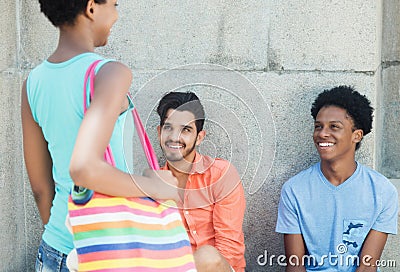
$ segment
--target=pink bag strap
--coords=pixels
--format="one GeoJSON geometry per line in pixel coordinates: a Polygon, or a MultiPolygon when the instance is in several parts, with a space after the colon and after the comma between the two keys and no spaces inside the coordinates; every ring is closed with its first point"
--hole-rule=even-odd
{"type": "Polygon", "coordinates": [[[136,108],[132,109],[132,113],[137,133],[141,143],[142,147],[147,159],[150,168],[154,170],[158,170],[160,169],[156,154],[155,153],[147,134],[142,123],[136,108]]]}
{"type": "MultiPolygon", "coordinates": [[[[84,80],[83,104],[84,114],[86,113],[87,109],[87,91],[88,79],[89,81],[90,98],[91,100],[94,94],[94,89],[95,71],[98,64],[101,60],[96,60],[89,66],[86,72],[84,80]]],[[[116,166],[114,158],[112,152],[110,144],[108,144],[104,154],[104,159],[109,163],[115,167],[116,166]]]]}
{"type": "Polygon", "coordinates": [[[84,80],[84,88],[83,99],[84,97],[83,103],[84,113],[86,113],[87,109],[87,83],[90,78],[90,87],[89,85],[90,91],[90,97],[91,99],[94,93],[94,84],[95,74],[95,70],[98,64],[101,60],[96,60],[89,66],[86,72],[84,80]]]}
{"type": "MultiPolygon", "coordinates": [[[[148,136],[145,130],[139,115],[135,107],[132,111],[135,127],[139,138],[144,152],[150,168],[154,170],[158,170],[160,169],[156,154],[152,146],[148,136]]],[[[95,71],[98,64],[101,60],[96,60],[91,64],[87,70],[85,75],[84,86],[84,101],[83,99],[84,107],[84,114],[87,110],[87,88],[88,80],[90,80],[89,84],[90,92],[90,98],[91,100],[94,93],[94,89],[95,71]]],[[[110,163],[111,165],[115,166],[115,162],[110,145],[108,145],[105,151],[104,157],[106,161],[110,163]]]]}

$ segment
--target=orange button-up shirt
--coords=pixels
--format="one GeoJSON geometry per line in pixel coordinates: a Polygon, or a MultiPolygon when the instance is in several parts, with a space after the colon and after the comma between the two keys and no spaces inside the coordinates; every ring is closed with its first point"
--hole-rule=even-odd
{"type": "MultiPolygon", "coordinates": [[[[244,255],[245,247],[242,227],[245,209],[245,203],[244,190],[237,171],[235,167],[226,160],[218,159],[214,159],[196,153],[194,162],[186,184],[184,199],[184,208],[180,210],[181,216],[192,246],[193,251],[204,245],[210,245],[215,247],[226,259],[235,270],[237,272],[243,272],[246,265],[244,255]]],[[[167,170],[169,166],[165,165],[162,169],[167,170]]]]}

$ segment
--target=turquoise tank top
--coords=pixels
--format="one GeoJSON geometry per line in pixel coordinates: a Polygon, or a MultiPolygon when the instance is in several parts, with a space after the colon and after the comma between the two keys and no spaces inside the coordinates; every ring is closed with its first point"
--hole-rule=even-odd
{"type": "MultiPolygon", "coordinates": [[[[48,144],[48,148],[53,162],[53,178],[55,182],[55,197],[52,204],[50,219],[43,233],[43,240],[58,251],[68,254],[73,247],[72,236],[65,226],[65,220],[67,213],[67,206],[69,194],[74,183],[69,174],[69,165],[73,149],[79,128],[84,115],[83,110],[83,83],[86,70],[93,61],[104,58],[95,53],[84,53],[62,63],[51,63],[46,60],[31,71],[28,77],[26,86],[28,100],[34,120],[38,123],[48,144]]],[[[110,142],[117,168],[123,171],[127,172],[123,149],[123,128],[127,110],[117,120],[110,142]]],[[[110,60],[101,61],[96,70],[100,69],[103,64],[110,60]]],[[[130,110],[133,106],[130,101],[130,110]]]]}

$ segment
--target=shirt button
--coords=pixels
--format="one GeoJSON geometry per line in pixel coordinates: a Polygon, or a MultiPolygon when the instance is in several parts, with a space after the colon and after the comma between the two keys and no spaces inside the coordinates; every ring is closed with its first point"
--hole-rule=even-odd
{"type": "Polygon", "coordinates": [[[189,211],[187,211],[183,212],[187,215],[189,214],[189,211]]]}
{"type": "Polygon", "coordinates": [[[193,234],[196,234],[198,232],[195,230],[193,230],[193,234]]]}

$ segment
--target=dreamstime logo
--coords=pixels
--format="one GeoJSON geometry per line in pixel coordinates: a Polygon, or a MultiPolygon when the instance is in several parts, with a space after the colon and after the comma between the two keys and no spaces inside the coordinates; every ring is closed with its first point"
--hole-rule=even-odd
{"type": "MultiPolygon", "coordinates": [[[[137,92],[133,94],[133,101],[141,117],[143,123],[157,154],[162,155],[157,137],[156,127],[159,123],[159,118],[155,111],[162,96],[171,91],[181,92],[192,91],[198,96],[205,109],[206,118],[205,127],[207,133],[206,140],[199,147],[202,154],[212,157],[222,157],[232,163],[238,171],[247,193],[255,194],[268,179],[274,161],[276,145],[276,134],[274,121],[268,105],[262,94],[249,79],[242,74],[233,70],[219,65],[209,64],[191,64],[172,69],[156,75],[152,78],[137,92]]],[[[130,173],[137,173],[140,167],[145,168],[145,160],[140,149],[140,144],[137,139],[132,142],[132,134],[133,126],[131,120],[126,120],[124,134],[124,147],[126,163],[130,173]]],[[[225,189],[226,193],[232,191],[225,189]]],[[[233,188],[238,184],[232,184],[233,188]]]]}
{"type": "Polygon", "coordinates": [[[295,255],[288,256],[284,255],[277,255],[271,254],[265,249],[263,254],[260,254],[257,258],[257,264],[260,266],[272,266],[276,265],[285,267],[289,265],[293,266],[322,267],[322,266],[335,267],[339,266],[350,267],[359,266],[361,263],[368,267],[396,267],[396,260],[379,260],[373,261],[373,259],[370,255],[366,255],[361,258],[357,255],[346,255],[348,249],[345,244],[339,244],[336,248],[337,254],[329,253],[321,256],[305,255],[300,258],[299,256],[295,255]]]}
{"type": "Polygon", "coordinates": [[[337,252],[340,254],[344,254],[346,253],[348,249],[346,245],[344,244],[339,244],[337,247],[337,252]]]}

